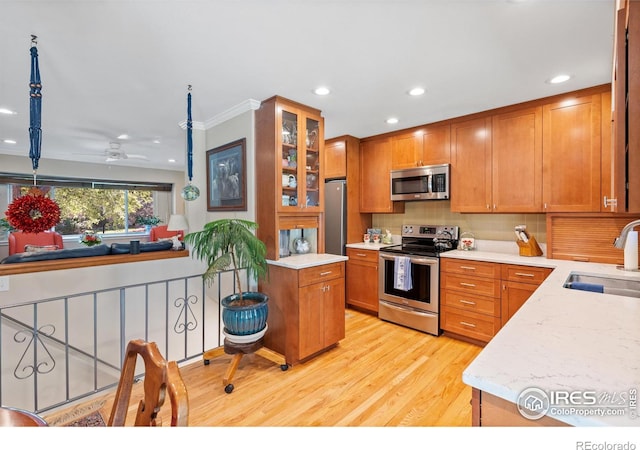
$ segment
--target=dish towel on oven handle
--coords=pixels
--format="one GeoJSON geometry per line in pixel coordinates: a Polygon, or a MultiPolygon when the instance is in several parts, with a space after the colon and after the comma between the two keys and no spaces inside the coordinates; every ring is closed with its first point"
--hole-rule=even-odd
{"type": "Polygon", "coordinates": [[[410,258],[405,256],[395,256],[394,259],[394,288],[399,290],[408,291],[412,289],[411,264],[410,258]]]}

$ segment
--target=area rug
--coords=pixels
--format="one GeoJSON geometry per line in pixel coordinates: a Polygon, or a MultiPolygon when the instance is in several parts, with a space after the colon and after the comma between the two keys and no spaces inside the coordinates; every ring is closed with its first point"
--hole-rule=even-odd
{"type": "Polygon", "coordinates": [[[106,403],[106,398],[102,398],[68,408],[59,412],[44,417],[49,426],[60,427],[95,427],[106,426],[105,420],[101,413],[101,409],[106,403]]]}

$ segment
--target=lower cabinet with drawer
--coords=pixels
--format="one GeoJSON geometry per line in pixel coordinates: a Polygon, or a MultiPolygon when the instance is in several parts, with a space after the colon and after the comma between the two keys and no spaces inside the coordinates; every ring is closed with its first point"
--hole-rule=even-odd
{"type": "Polygon", "coordinates": [[[500,294],[500,264],[468,260],[446,259],[441,259],[440,291],[441,319],[441,327],[443,331],[465,338],[485,343],[489,341],[501,327],[500,294]]]}
{"type": "Polygon", "coordinates": [[[356,248],[346,248],[346,256],[349,258],[346,264],[346,301],[347,305],[363,309],[369,312],[377,314],[379,309],[378,280],[378,262],[379,252],[376,250],[368,250],[356,248]]]}
{"type": "Polygon", "coordinates": [[[552,269],[546,268],[507,264],[501,264],[502,268],[502,284],[501,309],[502,325],[504,325],[526,301],[537,288],[547,277],[551,273],[552,269]]]}
{"type": "Polygon", "coordinates": [[[268,328],[264,338],[264,346],[284,355],[287,364],[291,365],[307,359],[335,345],[345,337],[345,262],[339,262],[298,269],[294,269],[278,265],[269,265],[269,280],[260,280],[258,290],[269,296],[269,310],[267,322],[268,328]]]}
{"type": "Polygon", "coordinates": [[[440,293],[441,315],[441,329],[447,333],[460,338],[487,343],[524,303],[553,270],[548,268],[460,259],[451,259],[441,258],[441,289],[440,293]]]}

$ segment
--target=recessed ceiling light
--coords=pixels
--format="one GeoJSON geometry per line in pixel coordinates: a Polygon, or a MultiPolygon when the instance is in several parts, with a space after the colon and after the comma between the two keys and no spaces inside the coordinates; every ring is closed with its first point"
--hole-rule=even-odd
{"type": "Polygon", "coordinates": [[[552,84],[556,84],[561,83],[568,81],[571,77],[570,75],[562,74],[555,76],[548,80],[548,83],[552,84]]]}
{"type": "Polygon", "coordinates": [[[323,95],[328,95],[330,92],[330,90],[326,87],[318,87],[313,91],[316,95],[325,96],[323,95]]]}
{"type": "Polygon", "coordinates": [[[122,134],[118,136],[117,139],[120,139],[125,140],[130,138],[130,136],[126,134],[122,134]]]}
{"type": "Polygon", "coordinates": [[[398,119],[394,117],[390,117],[392,118],[388,118],[386,121],[387,124],[396,124],[398,123],[398,119]]]}
{"type": "Polygon", "coordinates": [[[3,143],[10,144],[15,144],[18,142],[12,139],[5,139],[4,138],[3,143]]]}
{"type": "Polygon", "coordinates": [[[156,144],[160,144],[162,142],[158,139],[156,139],[152,141],[154,142],[152,143],[156,144]]]}
{"type": "Polygon", "coordinates": [[[0,108],[0,114],[14,115],[18,113],[16,112],[6,108],[0,108]]]}
{"type": "Polygon", "coordinates": [[[167,160],[169,161],[167,162],[171,163],[175,163],[176,161],[175,159],[171,158],[167,160]]]}
{"type": "Polygon", "coordinates": [[[425,93],[425,89],[420,87],[415,87],[408,92],[409,95],[414,96],[419,96],[425,93]]]}

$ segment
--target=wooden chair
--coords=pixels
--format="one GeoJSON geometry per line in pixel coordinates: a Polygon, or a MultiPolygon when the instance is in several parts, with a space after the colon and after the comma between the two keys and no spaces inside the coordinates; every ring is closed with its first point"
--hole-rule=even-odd
{"type": "Polygon", "coordinates": [[[127,346],[120,379],[107,426],[124,426],[125,424],[134,382],[136,364],[139,355],[143,359],[145,368],[144,381],[144,398],[139,402],[134,425],[139,426],[162,426],[162,421],[158,415],[164,403],[167,390],[169,395],[171,410],[171,426],[188,426],[188,398],[187,391],[175,361],[167,362],[161,354],[155,342],[148,342],[139,339],[130,341],[127,346]]]}

